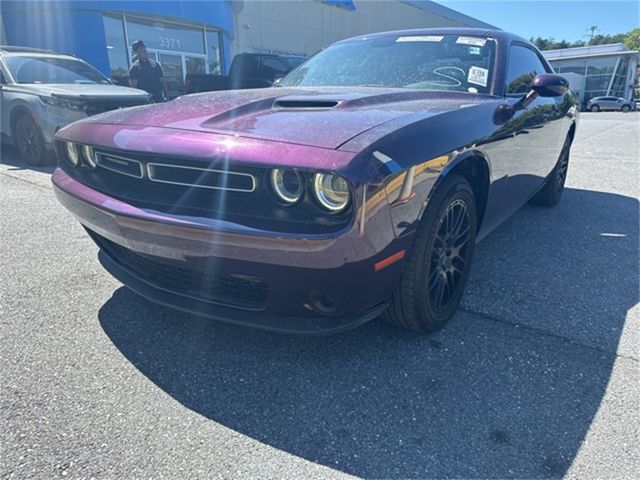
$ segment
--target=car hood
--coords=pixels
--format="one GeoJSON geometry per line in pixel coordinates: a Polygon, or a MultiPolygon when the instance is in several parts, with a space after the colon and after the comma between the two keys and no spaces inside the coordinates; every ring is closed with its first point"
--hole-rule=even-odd
{"type": "Polygon", "coordinates": [[[152,127],[206,132],[335,149],[357,135],[391,120],[418,112],[427,116],[471,106],[483,101],[481,96],[467,93],[418,91],[402,89],[360,87],[356,88],[273,88],[216,92],[183,96],[171,102],[106,113],[84,120],[85,123],[113,124],[125,126],[152,127]]]}
{"type": "Polygon", "coordinates": [[[18,84],[11,87],[15,90],[21,90],[43,96],[54,96],[66,98],[88,100],[102,100],[124,98],[134,98],[145,99],[149,97],[148,93],[142,90],[110,84],[18,84]]]}

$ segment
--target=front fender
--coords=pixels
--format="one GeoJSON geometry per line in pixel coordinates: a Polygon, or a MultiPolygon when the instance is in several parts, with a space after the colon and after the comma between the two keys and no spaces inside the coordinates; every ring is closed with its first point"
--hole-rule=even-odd
{"type": "Polygon", "coordinates": [[[461,151],[456,150],[428,160],[396,174],[392,176],[386,181],[385,185],[393,227],[397,236],[402,236],[412,233],[416,229],[433,194],[448,175],[455,171],[464,163],[476,159],[483,162],[482,168],[488,169],[487,175],[490,179],[490,162],[483,152],[474,148],[461,151]]]}

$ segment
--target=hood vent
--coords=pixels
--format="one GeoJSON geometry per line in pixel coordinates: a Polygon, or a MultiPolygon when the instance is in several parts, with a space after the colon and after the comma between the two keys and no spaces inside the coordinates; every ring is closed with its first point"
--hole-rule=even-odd
{"type": "Polygon", "coordinates": [[[328,109],[336,107],[339,103],[338,101],[334,101],[328,100],[329,101],[319,100],[302,100],[279,100],[273,103],[273,108],[280,109],[298,109],[302,110],[313,109],[328,109]]]}

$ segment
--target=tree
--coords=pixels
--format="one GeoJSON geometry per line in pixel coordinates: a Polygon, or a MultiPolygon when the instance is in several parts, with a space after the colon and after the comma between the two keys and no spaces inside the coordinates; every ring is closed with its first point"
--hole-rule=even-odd
{"type": "Polygon", "coordinates": [[[640,28],[635,28],[629,32],[625,35],[622,41],[626,47],[632,50],[640,51],[640,28]]]}
{"type": "Polygon", "coordinates": [[[629,48],[633,50],[640,50],[640,28],[634,29],[626,33],[612,34],[614,35],[595,34],[598,28],[589,27],[590,37],[588,41],[579,40],[572,42],[565,40],[565,39],[558,41],[551,37],[547,38],[537,37],[531,37],[530,41],[536,45],[541,50],[547,50],[577,47],[618,43],[622,43],[629,48]]]}
{"type": "Polygon", "coordinates": [[[626,34],[622,33],[621,34],[611,35],[596,35],[589,40],[588,45],[599,45],[615,43],[623,43],[626,34]]]}
{"type": "Polygon", "coordinates": [[[586,42],[580,41],[570,42],[566,40],[557,41],[553,38],[531,37],[530,40],[533,43],[541,50],[546,50],[567,48],[584,46],[586,42]]]}

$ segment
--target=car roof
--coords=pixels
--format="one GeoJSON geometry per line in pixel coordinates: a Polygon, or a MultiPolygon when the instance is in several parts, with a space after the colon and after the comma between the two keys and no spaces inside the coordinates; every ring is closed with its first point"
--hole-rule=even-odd
{"type": "Polygon", "coordinates": [[[50,50],[27,47],[17,46],[0,45],[0,53],[56,53],[50,50]]]}
{"type": "Polygon", "coordinates": [[[27,47],[7,46],[0,45],[0,55],[5,56],[34,56],[51,57],[64,57],[77,59],[76,55],[65,54],[59,53],[52,50],[39,49],[27,47]]]}
{"type": "Polygon", "coordinates": [[[0,54],[1,56],[8,57],[18,57],[41,58],[60,58],[79,61],[83,61],[81,59],[75,56],[71,55],[63,54],[59,54],[54,52],[50,53],[37,53],[19,52],[21,53],[0,54]]]}
{"type": "Polygon", "coordinates": [[[345,42],[357,39],[374,38],[389,36],[412,35],[454,35],[465,36],[488,37],[494,38],[500,42],[509,43],[507,42],[516,41],[531,45],[531,42],[517,35],[498,29],[446,27],[448,28],[426,28],[402,30],[397,30],[370,34],[360,35],[336,42],[337,43],[345,42]]]}
{"type": "Polygon", "coordinates": [[[241,56],[264,57],[277,57],[286,59],[297,58],[307,58],[303,55],[293,54],[267,53],[257,53],[247,52],[243,52],[236,55],[237,56],[241,56]]]}

